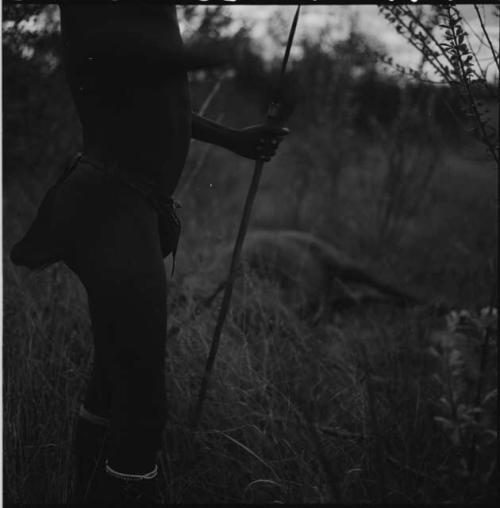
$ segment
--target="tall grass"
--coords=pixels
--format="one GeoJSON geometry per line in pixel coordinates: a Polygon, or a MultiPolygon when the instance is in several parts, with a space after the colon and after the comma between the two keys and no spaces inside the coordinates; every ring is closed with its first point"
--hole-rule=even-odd
{"type": "MultiPolygon", "coordinates": [[[[196,176],[182,204],[184,228],[174,279],[170,281],[166,376],[169,412],[160,464],[160,492],[165,502],[463,502],[495,499],[492,482],[496,469],[490,451],[496,442],[495,429],[496,342],[492,331],[487,342],[471,330],[457,340],[447,321],[427,309],[394,309],[389,306],[361,307],[342,313],[326,308],[312,321],[293,313],[276,281],[261,280],[249,274],[239,281],[223,336],[200,430],[194,435],[187,424],[195,403],[217,311],[218,300],[208,309],[198,304],[217,287],[227,270],[213,271],[222,245],[232,243],[249,174],[248,163],[216,149],[206,155],[204,170],[196,176]],[[466,425],[458,442],[453,436],[455,428],[466,425]],[[450,413],[446,401],[453,400],[457,409],[450,413]],[[463,381],[471,384],[467,391],[456,388],[463,381]],[[461,369],[465,360],[473,369],[461,369]]],[[[429,300],[439,299],[461,307],[489,306],[492,272],[486,263],[496,243],[494,214],[487,202],[495,198],[494,178],[473,159],[460,158],[442,146],[441,161],[427,187],[425,206],[404,223],[404,234],[400,242],[380,244],[373,220],[387,169],[385,147],[363,141],[364,152],[347,158],[333,201],[324,171],[330,159],[315,148],[315,166],[307,163],[291,141],[264,174],[263,196],[275,197],[270,210],[265,200],[256,205],[254,227],[265,217],[271,227],[282,207],[282,220],[276,227],[297,227],[314,232],[398,284],[417,291],[429,300]],[[305,171],[311,185],[296,190],[305,207],[288,215],[289,202],[275,199],[284,193],[283,182],[291,182],[305,171]]],[[[13,267],[4,255],[4,484],[7,501],[52,503],[67,500],[71,485],[71,432],[91,361],[91,339],[84,290],[68,269],[61,264],[35,275],[13,267]]],[[[22,175],[4,190],[4,254],[26,227],[46,184],[22,175]]],[[[189,164],[198,160],[202,146],[194,145],[189,164]]],[[[299,135],[308,147],[307,130],[299,135]]]]}
{"type": "MultiPolygon", "coordinates": [[[[192,224],[183,239],[180,270],[170,284],[166,374],[169,414],[160,464],[160,491],[164,502],[448,502],[492,500],[495,494],[490,480],[494,466],[488,447],[492,445],[496,413],[491,404],[496,378],[495,358],[496,344],[492,336],[482,354],[489,360],[484,368],[472,331],[451,346],[443,337],[454,337],[447,321],[424,309],[393,309],[389,306],[358,308],[339,314],[326,309],[314,327],[287,308],[282,290],[272,281],[264,281],[249,274],[237,286],[233,305],[226,325],[200,430],[193,435],[187,422],[195,402],[219,303],[200,311],[199,300],[220,281],[218,274],[210,275],[209,267],[218,254],[217,244],[206,243],[200,256],[200,228],[192,224]],[[462,435],[461,442],[454,441],[442,417],[456,425],[458,415],[445,413],[443,404],[449,397],[443,368],[455,349],[482,377],[481,397],[490,397],[481,407],[481,431],[462,435]],[[472,436],[479,441],[473,474],[464,476],[460,465],[466,449],[473,445],[472,436]]],[[[5,262],[4,359],[5,479],[6,499],[15,502],[60,502],[66,500],[71,486],[71,430],[91,361],[91,342],[84,291],[74,276],[62,264],[31,276],[5,262]]],[[[454,380],[467,379],[457,370],[454,380]]]]}

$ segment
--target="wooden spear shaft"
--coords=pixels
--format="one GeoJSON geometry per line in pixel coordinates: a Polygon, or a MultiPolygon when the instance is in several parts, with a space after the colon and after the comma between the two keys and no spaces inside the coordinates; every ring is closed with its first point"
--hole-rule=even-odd
{"type": "MultiPolygon", "coordinates": [[[[219,346],[222,331],[229,307],[236,275],[244,240],[248,226],[252,208],[257,192],[264,163],[262,160],[257,160],[255,164],[252,180],[248,192],[232,257],[228,276],[218,318],[214,332],[211,347],[207,361],[191,425],[193,431],[197,430],[201,417],[204,402],[211,374],[219,346]]],[[[280,90],[282,85],[284,75],[298,19],[300,8],[300,4],[296,11],[292,24],[282,65],[278,90],[280,90]]],[[[269,108],[266,121],[267,125],[277,125],[278,107],[277,102],[272,102],[269,108]]]]}
{"type": "Polygon", "coordinates": [[[218,349],[220,341],[221,334],[228,311],[233,289],[236,272],[238,266],[244,239],[247,229],[252,206],[257,192],[263,165],[263,161],[258,161],[255,165],[253,176],[249,189],[237,238],[232,256],[229,274],[225,285],[225,289],[215,330],[201,385],[197,403],[192,422],[192,429],[196,430],[200,421],[201,415],[211,373],[218,349]]]}

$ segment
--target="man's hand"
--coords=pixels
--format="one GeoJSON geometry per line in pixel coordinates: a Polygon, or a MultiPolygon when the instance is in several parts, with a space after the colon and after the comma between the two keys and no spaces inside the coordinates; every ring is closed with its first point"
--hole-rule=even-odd
{"type": "Polygon", "coordinates": [[[252,126],[239,130],[233,131],[231,143],[226,147],[241,156],[255,160],[270,161],[275,154],[278,147],[286,135],[290,133],[289,129],[282,127],[273,127],[263,124],[252,126]]]}
{"type": "Polygon", "coordinates": [[[279,145],[285,137],[290,132],[288,128],[270,126],[263,124],[249,127],[242,129],[231,129],[193,113],[192,118],[192,137],[199,140],[223,147],[241,156],[256,160],[268,161],[274,156],[279,145]]]}

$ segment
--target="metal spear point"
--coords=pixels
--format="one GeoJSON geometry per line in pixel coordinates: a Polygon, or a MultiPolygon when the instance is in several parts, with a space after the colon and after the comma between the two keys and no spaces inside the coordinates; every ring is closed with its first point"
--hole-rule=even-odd
{"type": "MultiPolygon", "coordinates": [[[[248,225],[254,200],[256,196],[264,162],[260,160],[256,161],[252,180],[249,188],[235,245],[233,252],[228,276],[218,318],[214,332],[211,347],[205,368],[196,407],[193,415],[192,424],[192,430],[196,430],[199,424],[211,374],[215,360],[220,340],[221,334],[229,307],[236,274],[239,263],[242,248],[248,225]]],[[[276,97],[270,105],[268,109],[266,121],[267,125],[277,125],[278,114],[279,110],[279,95],[283,85],[283,81],[298,20],[300,9],[300,4],[295,12],[288,39],[285,54],[283,59],[276,97]]]]}

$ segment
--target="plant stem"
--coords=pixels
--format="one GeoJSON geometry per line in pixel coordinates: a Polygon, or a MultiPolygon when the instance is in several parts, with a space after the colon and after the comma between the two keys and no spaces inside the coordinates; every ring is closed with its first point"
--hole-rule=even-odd
{"type": "Polygon", "coordinates": [[[486,145],[497,164],[499,163],[498,155],[487,134],[484,127],[484,123],[477,107],[477,103],[470,87],[470,83],[464,68],[463,61],[459,49],[459,44],[454,26],[451,22],[452,18],[451,7],[447,5],[448,13],[448,19],[450,23],[450,28],[453,38],[454,50],[456,54],[459,67],[461,81],[466,90],[468,103],[472,109],[477,125],[481,133],[480,138],[486,145]]]}
{"type": "Polygon", "coordinates": [[[447,73],[446,69],[440,61],[435,57],[430,49],[426,51],[425,43],[421,40],[422,46],[420,46],[414,41],[412,33],[408,24],[402,19],[400,15],[395,15],[398,22],[407,30],[408,34],[402,34],[409,43],[418,51],[422,54],[428,63],[430,63],[439,76],[440,75],[450,84],[452,84],[447,73]]]}
{"type": "MultiPolygon", "coordinates": [[[[434,43],[436,47],[441,49],[439,43],[430,29],[423,24],[421,20],[412,12],[410,7],[406,5],[406,9],[408,16],[416,22],[434,43]]],[[[443,55],[451,65],[453,65],[446,51],[440,51],[443,55]]]]}
{"type": "Polygon", "coordinates": [[[488,33],[485,27],[483,19],[477,6],[477,4],[473,4],[476,12],[478,16],[479,21],[481,25],[482,30],[485,35],[492,53],[492,55],[498,70],[499,70],[500,73],[500,65],[497,52],[495,51],[488,33]]]}

